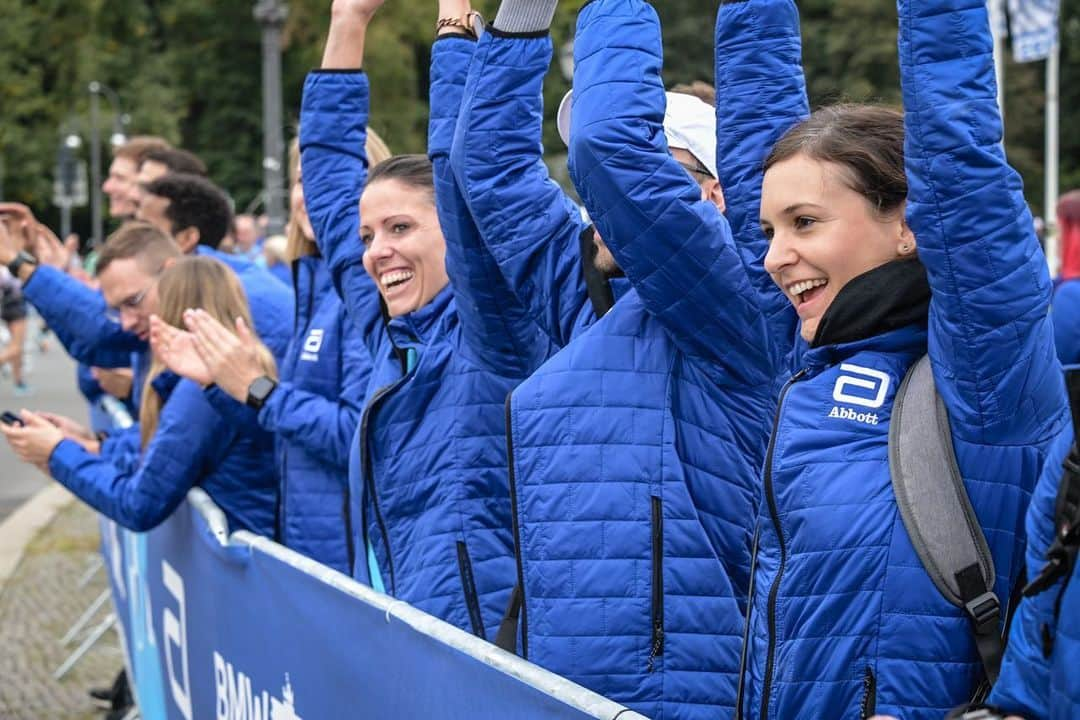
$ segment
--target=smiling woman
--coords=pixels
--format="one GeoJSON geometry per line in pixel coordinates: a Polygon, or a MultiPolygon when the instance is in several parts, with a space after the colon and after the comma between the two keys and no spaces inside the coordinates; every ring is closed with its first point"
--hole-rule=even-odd
{"type": "Polygon", "coordinates": [[[762,189],[761,226],[770,243],[764,266],[794,306],[801,321],[801,336],[814,344],[823,317],[846,283],[870,270],[899,259],[915,257],[916,241],[904,218],[907,183],[903,165],[903,117],[899,112],[883,107],[860,105],[840,105],[823,108],[781,138],[767,158],[762,189]]]}
{"type": "Polygon", "coordinates": [[[446,271],[446,243],[440,227],[435,204],[433,170],[430,160],[424,155],[403,155],[386,160],[373,168],[360,201],[361,224],[360,235],[365,246],[364,267],[377,285],[391,317],[396,317],[419,309],[431,301],[450,281],[446,271]]]}

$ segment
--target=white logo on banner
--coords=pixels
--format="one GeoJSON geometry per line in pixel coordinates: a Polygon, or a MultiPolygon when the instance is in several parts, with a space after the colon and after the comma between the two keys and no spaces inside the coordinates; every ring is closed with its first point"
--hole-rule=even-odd
{"type": "Polygon", "coordinates": [[[224,659],[221,654],[215,651],[213,657],[216,694],[216,720],[303,720],[295,711],[295,698],[288,674],[285,675],[285,684],[282,688],[282,698],[271,697],[268,691],[253,691],[251,679],[244,672],[236,670],[232,664],[224,659]]]}
{"type": "Polygon", "coordinates": [[[890,384],[890,377],[881,371],[845,363],[840,365],[841,372],[849,373],[838,378],[834,387],[833,394],[834,401],[856,405],[869,408],[878,408],[882,406],[890,384]],[[855,388],[855,395],[848,388],[855,388]]]}
{"type": "Polygon", "coordinates": [[[324,329],[312,329],[309,334],[304,343],[301,355],[301,360],[308,361],[317,361],[319,352],[324,338],[324,329]]]}
{"type": "Polygon", "coordinates": [[[163,585],[176,602],[178,611],[174,613],[169,607],[163,610],[164,651],[172,697],[177,707],[186,720],[192,720],[192,702],[190,690],[186,633],[185,593],[183,579],[169,563],[163,559],[162,564],[163,585]],[[181,668],[182,682],[178,682],[173,663],[173,646],[179,650],[181,668]]]}

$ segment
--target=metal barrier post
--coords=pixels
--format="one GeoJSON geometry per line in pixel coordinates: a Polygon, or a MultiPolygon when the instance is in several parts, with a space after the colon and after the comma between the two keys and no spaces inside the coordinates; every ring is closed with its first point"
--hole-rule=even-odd
{"type": "Polygon", "coordinates": [[[101,638],[106,632],[116,624],[117,618],[114,613],[110,613],[90,634],[83,642],[61,665],[53,674],[54,679],[59,680],[63,678],[70,670],[101,638]]]}
{"type": "Polygon", "coordinates": [[[67,632],[60,641],[62,646],[67,646],[82,632],[85,627],[110,598],[110,590],[106,589],[96,598],[67,632]]]}

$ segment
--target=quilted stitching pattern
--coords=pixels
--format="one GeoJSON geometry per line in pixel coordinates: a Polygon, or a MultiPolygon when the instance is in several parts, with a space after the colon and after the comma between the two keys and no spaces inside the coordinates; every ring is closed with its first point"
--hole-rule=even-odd
{"type": "Polygon", "coordinates": [[[147,531],[163,521],[183,500],[188,490],[195,485],[202,487],[225,513],[231,529],[243,529],[267,536],[272,535],[277,493],[277,478],[273,466],[273,436],[256,426],[235,426],[225,421],[212,407],[197,384],[187,380],[175,381],[165,389],[158,429],[142,456],[140,465],[127,473],[107,455],[92,455],[72,441],[64,440],[50,456],[50,473],[85,502],[125,527],[137,531],[147,531]]]}
{"type": "MultiPolygon", "coordinates": [[[[425,308],[392,320],[384,334],[369,340],[374,362],[368,403],[375,389],[402,380],[370,413],[366,437],[362,422],[358,441],[370,454],[375,497],[366,497],[361,455],[354,444],[349,471],[354,528],[364,535],[357,542],[358,553],[370,539],[385,583],[395,596],[466,630],[472,630],[458,567],[457,542],[463,542],[470,557],[486,636],[494,637],[515,579],[505,456],[504,398],[520,377],[517,368],[506,367],[506,375],[492,373],[470,349],[471,334],[488,327],[480,324],[462,328],[474,315],[459,316],[451,288],[445,289],[425,308]],[[398,347],[416,349],[419,362],[404,380],[392,343],[398,347]],[[374,513],[376,501],[386,529],[385,538],[374,513]]],[[[364,180],[363,136],[367,115],[367,78],[361,73],[312,73],[305,87],[301,139],[306,199],[318,240],[351,316],[370,299],[359,279],[362,252],[357,241],[357,199],[364,180]]],[[[367,577],[362,555],[353,571],[362,578],[367,577]]],[[[491,346],[505,346],[506,338],[489,338],[491,346]]]]}
{"type": "Polygon", "coordinates": [[[897,513],[888,474],[887,427],[894,392],[908,367],[928,346],[938,387],[949,412],[957,457],[967,490],[995,559],[998,597],[1007,598],[1018,572],[1024,535],[1021,519],[1051,440],[1065,423],[1063,395],[1046,316],[1049,288],[1044,263],[1025,213],[1017,175],[1005,163],[1001,149],[985,6],[976,0],[937,0],[917,3],[900,2],[900,57],[906,109],[909,216],[933,290],[929,331],[911,327],[845,346],[818,348],[806,353],[807,376],[789,391],[776,432],[772,481],[787,558],[779,580],[779,539],[769,515],[763,513],[747,681],[747,717],[782,718],[817,716],[859,718],[863,676],[869,668],[877,677],[876,711],[916,720],[937,718],[969,697],[981,673],[967,620],[941,597],[920,565],[897,513]],[[828,417],[842,361],[887,373],[891,383],[875,425],[828,417]],[[776,650],[769,708],[761,708],[768,638],[767,595],[777,581],[776,650]]]}

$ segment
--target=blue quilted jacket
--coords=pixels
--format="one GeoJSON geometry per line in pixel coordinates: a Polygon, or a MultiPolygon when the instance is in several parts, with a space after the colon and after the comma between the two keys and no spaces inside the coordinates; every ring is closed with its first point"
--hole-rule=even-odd
{"type": "MultiPolygon", "coordinates": [[[[373,357],[372,382],[348,468],[354,543],[354,575],[372,583],[364,556],[370,546],[386,592],[481,637],[493,637],[515,580],[507,482],[503,402],[508,390],[524,376],[519,367],[508,363],[498,369],[488,364],[493,355],[477,352],[478,348],[504,343],[501,337],[484,337],[484,328],[471,325],[471,313],[457,311],[455,293],[447,286],[424,308],[390,320],[373,357]]],[[[375,292],[362,267],[362,247],[357,239],[359,195],[366,176],[363,148],[368,112],[368,83],[363,72],[313,72],[307,79],[303,98],[301,142],[306,200],[318,241],[351,316],[363,316],[375,292]]],[[[471,280],[458,274],[447,258],[453,284],[471,280]]]]}
{"type": "MultiPolygon", "coordinates": [[[[51,267],[38,267],[24,288],[26,297],[38,310],[72,357],[84,364],[101,367],[128,367],[132,362],[131,354],[147,350],[147,344],[122,328],[106,316],[106,303],[101,293],[86,286],[77,280],[51,267]]],[[[201,245],[195,250],[198,255],[212,257],[222,262],[236,273],[248,298],[256,331],[280,364],[292,334],[293,299],[291,290],[263,269],[241,257],[230,255],[201,245]]],[[[133,386],[141,391],[141,382],[133,386]]]]}
{"type": "Polygon", "coordinates": [[[541,83],[552,54],[548,37],[506,35],[494,27],[481,41],[473,62],[453,153],[454,169],[485,240],[513,288],[555,344],[566,346],[512,393],[508,408],[520,575],[523,581],[522,652],[528,659],[652,717],[714,717],[732,712],[748,580],[756,485],[771,408],[766,326],[728,224],[712,205],[700,201],[700,188],[671,157],[663,140],[659,23],[645,4],[596,0],[582,12],[575,43],[575,105],[570,156],[572,177],[598,227],[633,286],[599,320],[584,287],[580,237],[586,229],[578,213],[548,177],[540,156],[541,83]],[[723,304],[726,314],[704,311],[723,304]]]}
{"type": "MultiPolygon", "coordinates": [[[[1080,675],[1076,672],[1080,663],[1080,563],[1069,582],[1060,581],[1039,595],[1023,599],[1012,622],[1007,651],[1003,662],[1001,675],[989,700],[994,705],[1030,720],[1071,720],[1080,716],[1080,675]],[[1055,605],[1060,599],[1060,607],[1055,619],[1055,605]],[[1049,648],[1045,642],[1047,637],[1053,641],[1049,648]]],[[[1055,441],[1033,495],[1027,518],[1027,536],[1026,565],[1029,579],[1036,577],[1046,563],[1046,551],[1053,539],[1055,503],[1062,476],[1062,464],[1074,439],[1073,429],[1069,426],[1055,441]]]]}
{"type": "Polygon", "coordinates": [[[1055,290],[1051,307],[1051,314],[1058,357],[1062,364],[1080,364],[1080,278],[1062,282],[1055,290]]]}
{"type": "Polygon", "coordinates": [[[331,283],[329,271],[321,257],[307,256],[295,261],[296,312],[295,333],[289,350],[279,368],[279,383],[258,414],[216,388],[206,393],[217,410],[238,422],[255,422],[276,436],[277,465],[281,480],[276,539],[282,544],[342,572],[349,573],[345,502],[350,448],[355,435],[371,370],[371,357],[365,345],[360,323],[352,322],[331,283]]]}
{"type": "Polygon", "coordinates": [[[91,454],[73,441],[63,439],[50,456],[49,469],[52,476],[90,506],[125,527],[135,531],[148,531],[166,519],[195,485],[203,488],[224,511],[232,529],[243,529],[267,536],[272,535],[278,487],[273,467],[273,436],[254,425],[240,426],[229,422],[213,409],[199,385],[164,371],[151,384],[164,400],[157,429],[136,466],[127,465],[128,450],[106,443],[100,455],[91,454]],[[111,453],[120,452],[115,463],[111,453]]]}
{"type": "Polygon", "coordinates": [[[746,718],[862,718],[877,712],[914,720],[939,720],[949,708],[969,700],[982,675],[969,620],[938,593],[915,553],[898,513],[889,475],[887,436],[895,390],[913,362],[928,351],[939,391],[948,410],[956,455],[966,488],[993,555],[997,574],[994,590],[1004,605],[1021,569],[1024,540],[1023,515],[1052,440],[1067,422],[1064,394],[1047,314],[1051,285],[1017,176],[1004,160],[995,94],[991,38],[983,0],[901,0],[899,45],[906,125],[907,212],[932,291],[927,327],[917,323],[861,339],[810,348],[782,394],[766,461],[742,710],[746,718]]]}

